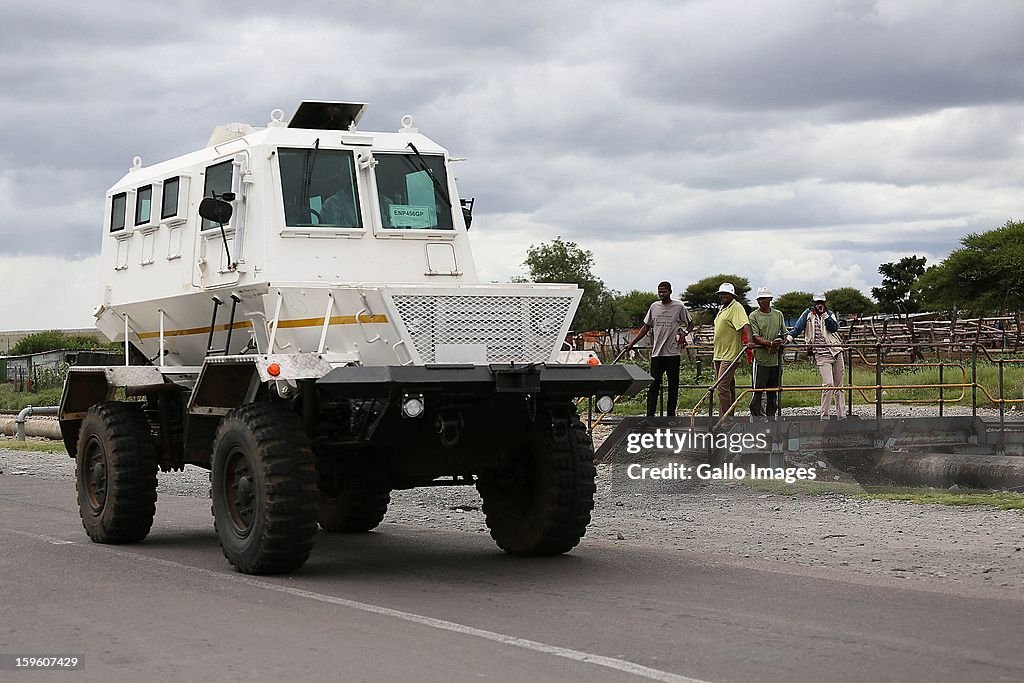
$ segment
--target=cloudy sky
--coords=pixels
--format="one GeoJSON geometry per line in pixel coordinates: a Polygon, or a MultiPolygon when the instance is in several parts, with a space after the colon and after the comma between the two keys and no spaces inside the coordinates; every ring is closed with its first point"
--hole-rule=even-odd
{"type": "Polygon", "coordinates": [[[1024,217],[1024,2],[1013,0],[744,0],[441,2],[104,2],[3,0],[0,9],[0,270],[0,330],[90,325],[100,291],[98,262],[104,191],[126,171],[134,154],[151,164],[202,147],[214,125],[237,121],[263,126],[276,106],[290,114],[302,98],[370,102],[361,129],[396,130],[401,115],[411,113],[421,131],[468,160],[457,168],[461,194],[478,198],[471,237],[482,279],[499,281],[521,273],[527,247],[562,236],[594,252],[597,274],[616,290],[651,289],[663,278],[684,285],[718,272],[736,272],[779,292],[878,285],[877,265],[913,253],[941,260],[964,235],[1024,217]]]}

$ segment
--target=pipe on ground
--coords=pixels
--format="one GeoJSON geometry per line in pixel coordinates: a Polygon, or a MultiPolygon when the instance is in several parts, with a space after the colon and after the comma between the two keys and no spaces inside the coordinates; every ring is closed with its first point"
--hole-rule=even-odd
{"type": "Polygon", "coordinates": [[[15,419],[2,422],[2,434],[13,437],[19,441],[24,441],[27,436],[40,437],[57,440],[62,438],[58,420],[29,420],[32,415],[53,416],[58,414],[58,407],[34,407],[30,406],[22,410],[15,419]]]}
{"type": "Polygon", "coordinates": [[[948,488],[954,485],[965,488],[1024,490],[1024,456],[966,455],[935,453],[917,453],[898,452],[882,454],[875,464],[894,480],[905,485],[921,485],[948,488]]]}

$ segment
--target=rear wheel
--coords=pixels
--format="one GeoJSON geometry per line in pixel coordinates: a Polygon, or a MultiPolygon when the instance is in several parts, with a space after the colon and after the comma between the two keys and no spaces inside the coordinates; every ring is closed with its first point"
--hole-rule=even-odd
{"type": "Polygon", "coordinates": [[[359,533],[370,531],[378,526],[385,516],[390,500],[390,488],[378,478],[354,469],[343,473],[334,481],[320,481],[320,497],[319,524],[325,531],[332,532],[359,533]]]}
{"type": "Polygon", "coordinates": [[[245,405],[233,410],[220,422],[214,442],[211,475],[212,513],[224,555],[238,571],[249,574],[266,574],[291,572],[301,567],[310,555],[316,530],[318,492],[312,447],[299,419],[294,413],[282,407],[267,403],[245,405]]]}
{"type": "Polygon", "coordinates": [[[111,544],[133,543],[141,541],[148,535],[153,523],[157,493],[157,453],[156,442],[140,405],[111,401],[92,406],[82,422],[77,441],[76,482],[80,515],[87,535],[95,542],[111,544]]]}
{"type": "Polygon", "coordinates": [[[477,486],[482,498],[486,522],[497,545],[510,554],[530,556],[554,555],[567,552],[578,544],[590,522],[596,488],[593,445],[577,415],[573,411],[568,417],[568,427],[563,435],[548,431],[535,435],[528,444],[505,455],[498,465],[484,469],[479,474],[477,486]]]}

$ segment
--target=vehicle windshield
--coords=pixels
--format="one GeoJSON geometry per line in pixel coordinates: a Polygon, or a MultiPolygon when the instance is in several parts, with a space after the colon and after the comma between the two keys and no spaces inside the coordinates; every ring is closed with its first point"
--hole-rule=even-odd
{"type": "Polygon", "coordinates": [[[362,228],[362,223],[356,187],[353,155],[350,151],[334,150],[279,148],[278,153],[286,227],[323,227],[362,228]]]}
{"type": "Polygon", "coordinates": [[[382,224],[386,229],[453,229],[451,205],[447,192],[447,177],[443,157],[436,155],[398,154],[378,154],[374,155],[377,162],[375,170],[382,224]]]}

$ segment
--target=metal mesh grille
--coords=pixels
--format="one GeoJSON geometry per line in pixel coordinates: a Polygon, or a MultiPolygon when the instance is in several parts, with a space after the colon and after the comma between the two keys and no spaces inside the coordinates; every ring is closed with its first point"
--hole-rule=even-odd
{"type": "Polygon", "coordinates": [[[472,296],[450,295],[393,295],[393,302],[424,363],[435,363],[435,344],[486,344],[488,362],[545,362],[560,343],[558,335],[573,300],[572,296],[472,296]]]}

